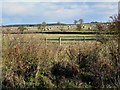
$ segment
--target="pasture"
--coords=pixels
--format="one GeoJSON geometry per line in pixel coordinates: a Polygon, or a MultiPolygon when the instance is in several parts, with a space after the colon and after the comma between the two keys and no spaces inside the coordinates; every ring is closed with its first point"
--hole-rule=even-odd
{"type": "MultiPolygon", "coordinates": [[[[96,26],[93,24],[83,24],[84,27],[82,27],[82,30],[77,30],[77,26],[75,24],[69,25],[70,24],[66,25],[47,25],[44,27],[40,26],[42,27],[40,29],[38,24],[38,26],[30,26],[32,27],[28,26],[23,26],[27,29],[24,30],[24,32],[29,32],[27,33],[32,32],[80,32],[84,31],[82,32],[86,31],[84,32],[89,31],[93,31],[94,30],[96,26]]],[[[4,26],[3,29],[3,33],[15,33],[13,32],[18,33],[19,32],[18,27],[20,26],[4,26]]]]}

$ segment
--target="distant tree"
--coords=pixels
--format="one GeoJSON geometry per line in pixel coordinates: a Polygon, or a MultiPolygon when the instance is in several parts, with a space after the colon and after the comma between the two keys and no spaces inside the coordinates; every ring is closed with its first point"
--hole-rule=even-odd
{"type": "Polygon", "coordinates": [[[38,30],[42,30],[40,31],[44,30],[47,25],[47,23],[45,22],[41,22],[43,23],[38,25],[38,30]]]}
{"type": "Polygon", "coordinates": [[[77,24],[78,21],[76,20],[74,20],[74,24],[77,24]]]}
{"type": "Polygon", "coordinates": [[[47,25],[47,23],[46,22],[42,22],[42,27],[44,30],[47,25]]]}
{"type": "Polygon", "coordinates": [[[79,19],[78,22],[81,24],[83,24],[83,19],[79,19]]]}
{"type": "Polygon", "coordinates": [[[60,25],[62,23],[58,22],[57,21],[57,25],[60,25]]]}
{"type": "Polygon", "coordinates": [[[83,19],[79,19],[78,22],[80,23],[75,26],[77,26],[77,30],[81,30],[83,22],[83,19]]]}
{"type": "Polygon", "coordinates": [[[97,24],[99,22],[96,21],[94,22],[90,22],[93,24],[97,24]]]}
{"type": "Polygon", "coordinates": [[[41,22],[43,23],[41,24],[46,26],[48,24],[45,22],[41,22]]]}

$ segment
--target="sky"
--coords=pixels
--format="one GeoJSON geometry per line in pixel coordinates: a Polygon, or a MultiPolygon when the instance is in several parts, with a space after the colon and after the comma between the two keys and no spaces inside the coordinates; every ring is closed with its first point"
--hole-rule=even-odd
{"type": "Polygon", "coordinates": [[[9,2],[118,2],[120,0],[0,0],[0,1],[9,2]]]}
{"type": "MultiPolygon", "coordinates": [[[[27,0],[24,2],[25,0],[15,0],[7,1],[9,0],[4,0],[1,6],[1,2],[0,5],[1,9],[2,7],[2,24],[4,25],[21,24],[38,24],[43,22],[52,23],[60,22],[65,23],[73,23],[75,19],[76,20],[83,19],[85,23],[95,21],[102,22],[106,22],[110,20],[109,16],[116,15],[118,12],[118,2],[114,2],[118,0],[116,0],[113,2],[108,2],[108,0],[104,0],[104,2],[94,2],[94,0],[90,2],[88,2],[85,0],[83,0],[87,2],[80,2],[78,0],[74,0],[74,3],[73,0],[65,0],[61,2],[58,2],[62,0],[51,0],[51,3],[50,0],[45,0],[48,2],[43,2],[43,0],[34,0],[34,3],[33,0],[27,0]]],[[[1,22],[1,18],[0,20],[1,22]]]]}

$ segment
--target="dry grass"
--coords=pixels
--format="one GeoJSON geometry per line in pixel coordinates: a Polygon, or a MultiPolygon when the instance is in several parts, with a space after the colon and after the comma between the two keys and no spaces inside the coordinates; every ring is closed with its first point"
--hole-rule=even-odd
{"type": "MultiPolygon", "coordinates": [[[[3,36],[3,83],[5,86],[12,87],[25,87],[23,88],[30,87],[35,87],[39,86],[43,84],[42,82],[48,83],[43,85],[48,88],[52,87],[61,87],[60,83],[64,83],[65,86],[66,84],[65,85],[66,81],[69,84],[71,83],[68,81],[61,80],[61,78],[57,79],[61,81],[58,83],[60,84],[56,83],[57,77],[52,75],[51,72],[51,68],[53,68],[55,64],[56,65],[62,65],[61,68],[64,68],[64,73],[66,76],[66,72],[74,72],[72,68],[77,68],[79,72],[77,72],[81,75],[76,77],[79,77],[79,81],[74,81],[78,83],[79,83],[77,87],[82,87],[83,83],[84,83],[83,76],[93,78],[93,76],[95,80],[94,82],[90,81],[92,84],[87,83],[88,79],[86,77],[85,82],[84,87],[89,87],[89,85],[93,87],[103,87],[108,85],[106,83],[102,84],[97,85],[95,82],[100,82],[102,83],[101,78],[100,80],[102,74],[104,78],[105,78],[112,74],[113,71],[116,70],[114,62],[114,57],[112,60],[111,49],[117,56],[117,52],[116,50],[118,47],[114,40],[114,45],[111,41],[104,44],[98,43],[100,42],[92,41],[75,43],[71,43],[63,44],[61,46],[57,43],[47,42],[47,45],[44,39],[36,36],[14,35],[7,34],[3,36]],[[105,65],[108,68],[104,68],[105,65]],[[80,58],[77,57],[81,56],[80,57],[80,58]],[[79,61],[80,63],[77,62],[79,61]]],[[[72,80],[72,85],[75,85],[72,80]]],[[[65,77],[66,79],[64,80],[69,80],[69,79],[65,77]]],[[[58,66],[57,69],[61,69],[58,66]]],[[[110,83],[110,87],[112,87],[112,83],[111,85],[110,83]]],[[[113,85],[113,86],[118,87],[114,85],[113,85]]],[[[73,78],[72,75],[71,78],[73,78]]]]}

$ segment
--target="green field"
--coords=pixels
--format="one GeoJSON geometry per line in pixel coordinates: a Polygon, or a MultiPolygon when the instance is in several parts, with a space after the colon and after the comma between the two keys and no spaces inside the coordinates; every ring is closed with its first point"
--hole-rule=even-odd
{"type": "MultiPolygon", "coordinates": [[[[101,39],[102,36],[100,35],[94,34],[4,34],[4,36],[8,36],[7,35],[11,38],[16,38],[17,40],[17,37],[20,37],[25,39],[25,42],[29,41],[32,37],[33,38],[38,41],[41,42],[42,39],[42,41],[51,42],[62,42],[60,43],[65,42],[71,42],[86,41],[98,41],[96,40],[101,39]]],[[[107,34],[103,35],[105,37],[107,38],[105,39],[109,38],[110,39],[114,39],[115,36],[113,35],[108,35],[110,34],[106,35],[107,34]]]]}

